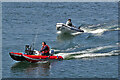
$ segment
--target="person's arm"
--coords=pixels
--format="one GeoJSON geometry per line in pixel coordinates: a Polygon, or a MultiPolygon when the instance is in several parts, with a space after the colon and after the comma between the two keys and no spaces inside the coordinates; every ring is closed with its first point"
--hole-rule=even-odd
{"type": "Polygon", "coordinates": [[[69,22],[67,20],[66,25],[67,27],[69,23],[69,22]]]}
{"type": "Polygon", "coordinates": [[[41,52],[47,49],[47,46],[46,46],[41,50],[39,51],[41,52]]]}

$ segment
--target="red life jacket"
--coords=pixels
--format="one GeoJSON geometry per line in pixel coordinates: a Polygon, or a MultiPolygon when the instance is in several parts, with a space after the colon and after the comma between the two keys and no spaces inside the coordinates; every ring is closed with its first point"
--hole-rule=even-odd
{"type": "Polygon", "coordinates": [[[44,53],[49,53],[49,46],[48,45],[44,45],[41,49],[41,50],[46,46],[47,46],[47,50],[41,52],[44,53]]]}

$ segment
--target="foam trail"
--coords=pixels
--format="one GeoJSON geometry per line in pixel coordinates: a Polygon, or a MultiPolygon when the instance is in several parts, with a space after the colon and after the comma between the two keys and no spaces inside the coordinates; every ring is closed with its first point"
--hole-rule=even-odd
{"type": "Polygon", "coordinates": [[[110,31],[120,30],[120,28],[115,28],[117,29],[111,29],[110,31]]]}
{"type": "Polygon", "coordinates": [[[98,33],[96,34],[100,33],[104,33],[102,32],[107,31],[107,29],[96,29],[98,30],[90,31],[90,33],[98,33]]]}
{"type": "Polygon", "coordinates": [[[61,31],[57,31],[57,34],[61,34],[61,31]]]}
{"type": "Polygon", "coordinates": [[[60,51],[62,50],[53,50],[56,52],[60,51]]]}
{"type": "MultiPolygon", "coordinates": [[[[96,57],[100,57],[113,56],[120,55],[119,53],[115,53],[113,52],[117,50],[112,51],[107,53],[95,53],[97,54],[94,53],[86,54],[74,56],[71,57],[75,58],[87,58],[96,57]]],[[[120,50],[116,51],[119,52],[120,52],[120,50]]]]}
{"type": "Polygon", "coordinates": [[[48,61],[38,61],[40,62],[36,62],[39,63],[48,63],[48,61]]]}
{"type": "Polygon", "coordinates": [[[114,29],[116,30],[120,30],[120,28],[116,28],[118,29],[114,29]]]}
{"type": "Polygon", "coordinates": [[[70,34],[74,36],[77,35],[84,33],[82,32],[77,32],[76,33],[72,33],[70,34]]]}
{"type": "Polygon", "coordinates": [[[117,46],[101,46],[103,47],[99,47],[88,49],[82,52],[86,52],[84,53],[89,52],[89,53],[93,52],[104,49],[116,47],[117,46]]]}
{"type": "Polygon", "coordinates": [[[73,54],[81,54],[92,53],[99,50],[110,48],[116,47],[118,46],[104,46],[100,47],[88,49],[81,51],[68,53],[62,53],[56,54],[54,55],[63,56],[61,57],[65,58],[73,54]]]}
{"type": "Polygon", "coordinates": [[[66,51],[71,51],[76,49],[79,48],[80,45],[77,45],[71,48],[69,48],[65,50],[56,50],[58,49],[54,50],[55,52],[66,51]]]}
{"type": "MultiPolygon", "coordinates": [[[[105,28],[105,25],[103,29],[101,28],[95,29],[95,30],[87,28],[88,29],[84,29],[85,34],[86,33],[90,33],[100,35],[106,31],[116,30],[120,30],[120,28],[112,29],[110,28],[114,28],[119,25],[114,25],[110,26],[106,26],[105,28]]],[[[101,25],[99,23],[98,25],[94,26],[96,25],[90,26],[87,27],[96,27],[101,25]]]]}
{"type": "Polygon", "coordinates": [[[94,30],[90,29],[86,29],[85,31],[84,29],[85,33],[89,33],[96,34],[98,36],[102,35],[103,32],[104,34],[104,32],[109,30],[107,29],[98,29],[94,30]]]}

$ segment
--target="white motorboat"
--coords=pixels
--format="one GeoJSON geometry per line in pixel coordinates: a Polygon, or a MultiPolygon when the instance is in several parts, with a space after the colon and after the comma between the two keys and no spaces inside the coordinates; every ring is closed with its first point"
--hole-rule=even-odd
{"type": "Polygon", "coordinates": [[[67,26],[63,23],[57,23],[56,26],[56,30],[61,31],[63,33],[71,33],[80,32],[84,32],[84,31],[78,28],[70,26],[67,26]]]}

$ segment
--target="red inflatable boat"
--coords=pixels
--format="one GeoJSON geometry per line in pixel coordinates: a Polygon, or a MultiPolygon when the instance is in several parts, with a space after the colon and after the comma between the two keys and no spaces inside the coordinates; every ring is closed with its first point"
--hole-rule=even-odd
{"type": "Polygon", "coordinates": [[[33,63],[34,62],[44,61],[49,60],[62,60],[64,58],[61,56],[47,56],[35,55],[25,55],[24,53],[23,57],[28,61],[33,63]]]}
{"type": "Polygon", "coordinates": [[[11,52],[8,54],[12,57],[11,58],[17,61],[28,61],[32,63],[41,61],[54,60],[63,60],[63,57],[61,56],[48,56],[34,55],[28,55],[25,53],[19,53],[11,52]]]}
{"type": "Polygon", "coordinates": [[[17,61],[25,61],[25,58],[21,55],[23,55],[23,53],[19,53],[11,52],[8,54],[12,57],[11,58],[17,61]]]}

